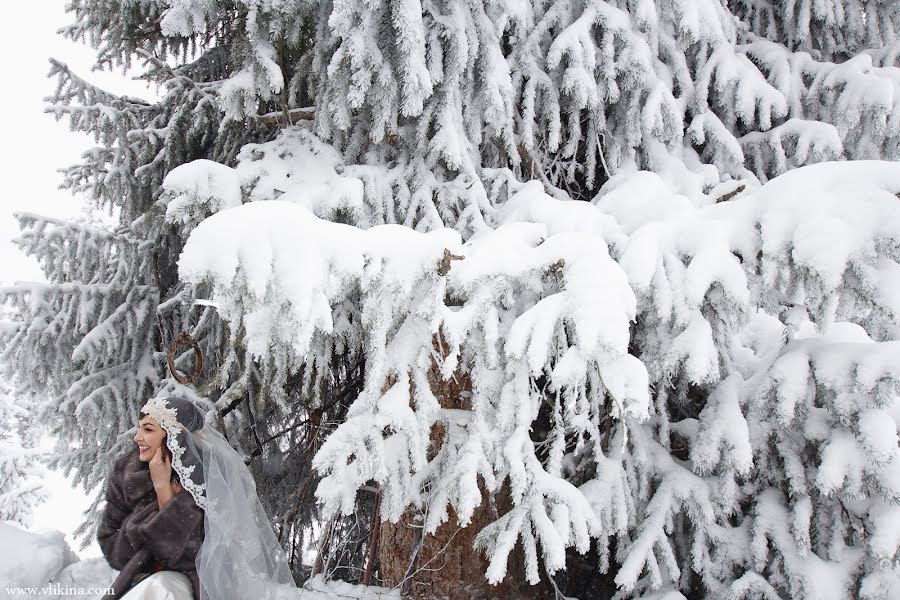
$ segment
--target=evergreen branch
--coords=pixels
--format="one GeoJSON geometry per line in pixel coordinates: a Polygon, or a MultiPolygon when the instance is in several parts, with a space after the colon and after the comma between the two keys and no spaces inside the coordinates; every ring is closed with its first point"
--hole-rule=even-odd
{"type": "Polygon", "coordinates": [[[15,211],[12,216],[20,222],[20,228],[32,227],[39,230],[37,234],[43,234],[43,228],[47,225],[53,225],[61,235],[84,236],[95,240],[99,239],[134,245],[144,245],[147,241],[132,237],[126,233],[110,231],[62,219],[42,215],[25,211],[15,211]]]}
{"type": "Polygon", "coordinates": [[[212,97],[216,96],[208,90],[218,88],[222,82],[198,82],[188,76],[179,73],[165,62],[160,60],[150,52],[139,48],[135,52],[159,70],[167,72],[170,78],[165,81],[170,82],[177,81],[183,83],[198,91],[205,96],[212,97]]]}
{"type": "Polygon", "coordinates": [[[52,96],[45,97],[45,101],[52,102],[61,102],[67,106],[73,97],[78,96],[92,98],[91,102],[105,107],[110,106],[125,111],[155,111],[155,106],[141,99],[128,96],[116,95],[90,83],[73,72],[66,63],[51,57],[49,61],[52,67],[47,77],[57,76],[59,80],[56,93],[52,96]],[[63,89],[68,89],[68,93],[63,93],[63,89]]]}

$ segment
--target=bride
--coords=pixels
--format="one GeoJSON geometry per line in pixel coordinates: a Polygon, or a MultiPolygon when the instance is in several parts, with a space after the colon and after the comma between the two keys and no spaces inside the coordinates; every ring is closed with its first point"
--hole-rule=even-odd
{"type": "Polygon", "coordinates": [[[107,483],[105,507],[96,537],[110,566],[120,571],[105,600],[220,600],[273,599],[283,595],[297,597],[297,590],[284,555],[256,493],[255,483],[241,457],[212,425],[204,422],[203,413],[190,401],[179,397],[152,398],[141,408],[135,441],[137,448],[116,461],[107,483]]]}

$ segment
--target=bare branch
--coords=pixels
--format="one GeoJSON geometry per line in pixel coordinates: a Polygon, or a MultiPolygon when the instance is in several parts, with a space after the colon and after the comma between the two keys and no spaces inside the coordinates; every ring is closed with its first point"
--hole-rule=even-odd
{"type": "Polygon", "coordinates": [[[296,108],[288,110],[282,110],[271,112],[261,115],[255,115],[255,120],[265,125],[278,126],[284,126],[286,118],[290,120],[291,125],[303,120],[314,120],[315,107],[306,107],[304,108],[296,108]]]}

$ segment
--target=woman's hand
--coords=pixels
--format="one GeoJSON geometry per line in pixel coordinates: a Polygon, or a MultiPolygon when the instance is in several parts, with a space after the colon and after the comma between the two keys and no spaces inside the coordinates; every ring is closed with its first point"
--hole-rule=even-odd
{"type": "Polygon", "coordinates": [[[175,495],[179,494],[183,489],[179,482],[172,480],[172,468],[170,460],[168,456],[163,454],[161,448],[156,451],[150,462],[149,466],[151,477],[157,497],[157,502],[159,510],[163,509],[175,495]]]}
{"type": "Polygon", "coordinates": [[[162,489],[171,489],[172,468],[168,456],[164,455],[160,446],[149,463],[149,469],[154,488],[158,491],[162,489]]]}

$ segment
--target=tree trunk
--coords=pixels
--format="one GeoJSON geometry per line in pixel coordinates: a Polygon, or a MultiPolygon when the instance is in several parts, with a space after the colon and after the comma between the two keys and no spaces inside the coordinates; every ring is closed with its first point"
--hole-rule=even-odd
{"type": "MultiPolygon", "coordinates": [[[[439,527],[434,534],[422,537],[421,521],[416,522],[416,508],[410,507],[396,525],[384,520],[381,525],[379,554],[380,576],[383,584],[390,587],[401,586],[405,597],[425,599],[472,600],[539,598],[553,597],[546,584],[530,586],[525,579],[522,551],[518,544],[509,557],[509,569],[506,577],[499,585],[492,585],[483,577],[489,562],[474,547],[474,539],[482,528],[502,515],[509,506],[508,493],[499,493],[493,504],[480,481],[482,500],[467,527],[459,528],[455,511],[449,507],[449,519],[439,527]]],[[[429,376],[432,389],[442,408],[472,410],[466,392],[471,391],[471,381],[467,373],[458,370],[448,382],[441,379],[438,365],[433,361],[429,376]]],[[[435,455],[443,442],[446,429],[440,423],[432,428],[430,456],[435,455]]],[[[436,335],[433,339],[434,349],[444,358],[448,352],[446,342],[436,335]]]]}

